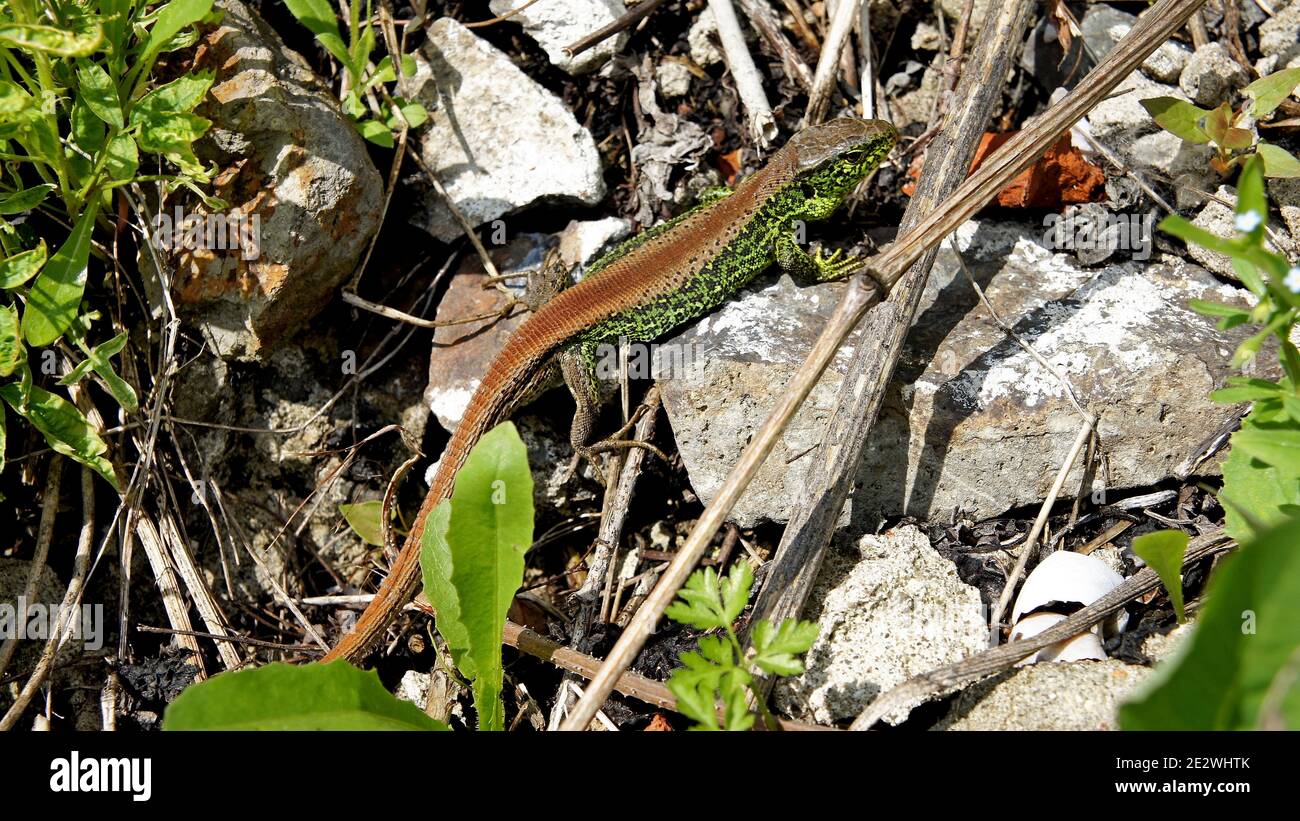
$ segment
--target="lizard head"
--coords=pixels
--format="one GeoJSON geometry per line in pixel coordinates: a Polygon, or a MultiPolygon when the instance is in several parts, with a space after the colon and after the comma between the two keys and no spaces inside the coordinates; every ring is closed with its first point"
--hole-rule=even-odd
{"type": "Polygon", "coordinates": [[[898,141],[898,132],[891,123],[881,120],[866,120],[851,118],[841,118],[803,130],[792,137],[785,149],[793,152],[796,172],[800,182],[811,198],[838,203],[845,196],[881,162],[898,141]]]}

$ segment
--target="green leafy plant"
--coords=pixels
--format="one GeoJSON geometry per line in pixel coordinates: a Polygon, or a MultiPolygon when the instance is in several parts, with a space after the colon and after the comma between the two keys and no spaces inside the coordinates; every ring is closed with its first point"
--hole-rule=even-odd
{"type": "Polygon", "coordinates": [[[1189,542],[1189,536],[1182,531],[1170,530],[1163,530],[1140,536],[1134,539],[1132,545],[1133,552],[1156,571],[1169,593],[1179,623],[1185,622],[1184,599],[1181,578],[1181,568],[1189,542]]]}
{"type": "MultiPolygon", "coordinates": [[[[1161,666],[1145,687],[1119,713],[1126,729],[1203,729],[1300,728],[1300,622],[1294,618],[1295,601],[1300,598],[1300,441],[1300,356],[1290,339],[1300,313],[1300,269],[1264,246],[1268,204],[1264,189],[1264,157],[1245,158],[1238,187],[1237,236],[1225,240],[1172,215],[1160,227],[1177,237],[1227,255],[1242,282],[1258,300],[1253,309],[1196,300],[1191,307],[1203,314],[1217,318],[1222,329],[1248,323],[1263,326],[1237,348],[1232,362],[1239,367],[1255,359],[1270,336],[1277,341],[1283,376],[1280,380],[1236,377],[1210,396],[1220,403],[1254,403],[1230,441],[1219,498],[1224,504],[1228,531],[1240,544],[1237,554],[1225,560],[1210,581],[1196,629],[1181,653],[1161,666]]],[[[1187,538],[1165,532],[1136,539],[1133,548],[1159,572],[1181,612],[1181,585],[1178,573],[1187,538]]]]}
{"type": "Polygon", "coordinates": [[[1194,729],[1199,730],[1300,729],[1300,619],[1295,619],[1295,604],[1300,598],[1300,517],[1292,520],[1242,545],[1236,555],[1227,557],[1217,570],[1194,631],[1176,657],[1167,661],[1119,712],[1121,724],[1125,729],[1194,729]]]}
{"type": "Polygon", "coordinates": [[[395,145],[393,133],[401,130],[404,120],[410,128],[420,127],[429,117],[421,103],[390,95],[388,87],[396,83],[398,69],[404,78],[413,76],[416,70],[415,58],[406,54],[397,55],[397,67],[393,55],[384,56],[376,64],[371,60],[377,44],[374,26],[371,21],[371,3],[366,0],[362,15],[362,0],[355,0],[343,15],[347,20],[347,39],[341,33],[335,12],[329,0],[285,0],[287,7],[296,18],[344,69],[339,95],[344,109],[364,138],[380,146],[391,148],[395,145]]]}
{"type": "MultiPolygon", "coordinates": [[[[6,162],[0,181],[0,375],[0,395],[11,410],[36,428],[56,451],[84,463],[116,486],[105,444],[74,404],[34,383],[32,350],[64,345],[67,355],[85,357],[57,383],[64,388],[92,375],[129,412],[138,408],[134,390],[116,374],[110,359],[122,351],[128,339],[121,333],[97,345],[91,343],[92,325],[101,315],[82,306],[96,226],[116,187],[150,179],[193,188],[208,177],[190,146],[211,124],[192,112],[212,84],[211,74],[188,74],[157,88],[149,88],[158,56],[195,43],[194,23],[209,15],[213,0],[175,0],[151,6],[146,0],[94,0],[72,3],[49,0],[0,0],[0,157],[6,162]],[[62,239],[36,237],[29,220],[16,219],[37,210],[70,228],[62,239]],[[180,171],[174,174],[140,175],[141,154],[159,154],[180,171]]],[[[52,350],[41,354],[42,373],[52,374],[52,350]]],[[[4,420],[0,414],[0,464],[3,468],[4,420]]]]}
{"type": "Polygon", "coordinates": [[[187,688],[167,709],[163,721],[163,730],[449,730],[447,726],[425,715],[419,708],[386,692],[375,671],[362,671],[342,661],[301,666],[277,663],[255,669],[227,672],[187,688]]]}
{"type": "MultiPolygon", "coordinates": [[[[764,673],[781,676],[798,675],[805,669],[799,657],[811,647],[820,631],[814,622],[787,619],[777,628],[768,620],[757,621],[752,632],[753,654],[747,657],[732,625],[747,604],[754,576],[747,562],[740,561],[726,577],[720,577],[711,567],[693,573],[666,612],[668,617],[701,630],[721,630],[721,634],[703,636],[699,642],[699,651],[681,654],[680,660],[684,666],[675,670],[666,684],[677,700],[679,712],[696,722],[695,730],[747,730],[753,726],[754,718],[747,707],[754,678],[764,673]],[[723,704],[723,717],[719,720],[718,701],[723,704]]],[[[761,698],[755,700],[769,726],[774,723],[761,698]]]]}
{"type": "Polygon", "coordinates": [[[533,483],[525,448],[513,424],[506,422],[483,435],[456,476],[453,494],[430,513],[423,532],[421,558],[425,595],[436,610],[436,627],[447,642],[455,667],[472,682],[480,730],[500,730],[505,726],[500,694],[503,681],[501,646],[507,611],[523,580],[524,555],[533,540],[533,483]]]}
{"type": "Polygon", "coordinates": [[[1300,160],[1282,148],[1259,138],[1256,123],[1270,115],[1300,84],[1300,68],[1291,68],[1263,77],[1248,85],[1243,91],[1248,101],[1236,110],[1226,101],[1210,111],[1175,97],[1160,97],[1141,100],[1142,104],[1158,125],[1191,144],[1211,144],[1217,150],[1211,165],[1225,177],[1232,169],[1250,157],[1258,157],[1263,164],[1264,177],[1300,177],[1300,160]]]}
{"type": "Polygon", "coordinates": [[[1231,377],[1226,387],[1211,394],[1213,401],[1225,403],[1253,402],[1254,406],[1230,441],[1230,451],[1223,468],[1224,484],[1220,497],[1226,507],[1228,533],[1241,541],[1300,513],[1300,354],[1289,338],[1300,314],[1300,267],[1264,247],[1268,207],[1260,157],[1247,158],[1238,187],[1236,218],[1237,236],[1223,239],[1177,216],[1167,217],[1159,226],[1169,233],[1227,256],[1241,281],[1258,300],[1253,309],[1194,299],[1190,306],[1199,313],[1217,318],[1221,330],[1249,323],[1263,327],[1237,347],[1231,363],[1239,367],[1256,359],[1266,339],[1276,339],[1284,377],[1277,381],[1258,378],[1231,377]]]}

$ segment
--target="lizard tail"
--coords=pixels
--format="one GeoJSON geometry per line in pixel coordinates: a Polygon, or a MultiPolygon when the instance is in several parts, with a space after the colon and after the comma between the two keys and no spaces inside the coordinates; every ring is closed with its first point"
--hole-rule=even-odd
{"type": "Polygon", "coordinates": [[[443,500],[451,496],[456,475],[483,434],[508,417],[531,392],[544,370],[541,366],[558,342],[550,337],[564,337],[551,329],[553,324],[544,307],[515,332],[476,390],[457,428],[443,453],[428,492],[400,552],[370,603],[359,617],[355,627],[324,655],[323,662],[342,659],[357,663],[378,643],[402,609],[413,597],[419,585],[421,572],[420,555],[421,540],[428,516],[443,500]]]}

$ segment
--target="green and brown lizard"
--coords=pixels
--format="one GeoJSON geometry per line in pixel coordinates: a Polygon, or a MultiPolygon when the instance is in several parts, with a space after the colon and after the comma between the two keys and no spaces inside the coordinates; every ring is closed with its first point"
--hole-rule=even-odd
{"type": "Polygon", "coordinates": [[[455,475],[481,436],[513,413],[559,370],[578,404],[570,437],[577,453],[588,452],[598,401],[592,374],[600,347],[620,341],[648,342],[685,323],[708,314],[774,263],[801,280],[819,281],[840,278],[857,265],[857,260],[807,254],[795,240],[795,222],[827,219],[854,187],[879,165],[898,140],[897,130],[888,122],[844,118],[796,133],[759,171],[744,179],[732,193],[719,195],[681,215],[632,238],[596,261],[580,283],[555,295],[518,328],[489,367],[444,452],[430,488],[396,561],[355,627],[324,658],[359,660],[378,640],[418,587],[420,541],[428,514],[452,492],[455,475]]]}

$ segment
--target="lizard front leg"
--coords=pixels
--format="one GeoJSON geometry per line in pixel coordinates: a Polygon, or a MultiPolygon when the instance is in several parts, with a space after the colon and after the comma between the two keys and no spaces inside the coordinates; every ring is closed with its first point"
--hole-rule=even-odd
{"type": "Polygon", "coordinates": [[[823,256],[820,248],[813,254],[807,253],[795,240],[793,234],[782,234],[777,238],[775,252],[776,260],[781,269],[795,278],[805,282],[816,283],[842,279],[862,264],[862,259],[855,255],[841,257],[842,251],[837,249],[829,256],[823,256]]]}

